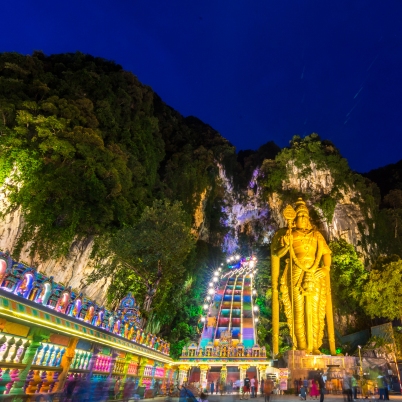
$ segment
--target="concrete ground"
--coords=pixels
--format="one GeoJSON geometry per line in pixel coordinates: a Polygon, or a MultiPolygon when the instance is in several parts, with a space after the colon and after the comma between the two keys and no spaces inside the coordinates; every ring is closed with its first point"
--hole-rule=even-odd
{"type": "MultiPolygon", "coordinates": [[[[210,402],[240,402],[240,395],[235,394],[227,395],[222,395],[222,396],[214,394],[215,395],[208,395],[207,399],[210,402]]],[[[300,402],[300,398],[295,395],[271,395],[270,402],[300,402]]],[[[325,397],[324,402],[343,402],[343,395],[339,395],[327,394],[325,397]]],[[[402,402],[402,395],[398,394],[390,394],[390,400],[395,401],[402,402]]],[[[166,398],[158,397],[154,399],[145,399],[140,401],[153,402],[164,402],[166,398]]],[[[356,401],[367,402],[371,402],[378,401],[378,394],[375,398],[357,399],[356,401]]],[[[258,396],[260,397],[248,399],[249,402],[265,402],[264,397],[258,396]]],[[[172,402],[178,402],[178,398],[171,398],[172,402]]],[[[312,401],[313,399],[307,398],[306,402],[312,401]]]]}

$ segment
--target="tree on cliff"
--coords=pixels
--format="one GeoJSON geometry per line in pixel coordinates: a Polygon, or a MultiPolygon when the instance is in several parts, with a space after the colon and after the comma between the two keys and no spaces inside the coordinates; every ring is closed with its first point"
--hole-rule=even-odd
{"type": "Polygon", "coordinates": [[[137,222],[132,226],[127,226],[97,245],[95,250],[98,269],[93,274],[90,280],[95,280],[105,276],[113,277],[119,269],[132,271],[134,278],[146,289],[143,303],[143,310],[149,314],[154,299],[161,286],[166,293],[173,284],[185,280],[186,270],[184,266],[184,262],[194,248],[195,241],[190,229],[190,219],[183,210],[180,202],[174,202],[155,200],[152,207],[146,207],[137,222]]]}
{"type": "Polygon", "coordinates": [[[395,255],[391,256],[380,256],[370,271],[368,280],[364,287],[361,297],[360,302],[366,313],[372,317],[380,317],[392,320],[402,317],[402,312],[401,308],[402,300],[402,259],[395,255]]]}

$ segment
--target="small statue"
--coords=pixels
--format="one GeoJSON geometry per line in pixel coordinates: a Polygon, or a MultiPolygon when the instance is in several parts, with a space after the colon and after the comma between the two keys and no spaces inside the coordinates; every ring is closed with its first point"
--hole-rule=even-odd
{"type": "Polygon", "coordinates": [[[123,334],[124,338],[128,338],[129,332],[129,324],[127,320],[124,324],[124,332],[123,334]]]}
{"type": "Polygon", "coordinates": [[[24,293],[28,290],[28,282],[27,275],[25,275],[24,274],[23,279],[19,287],[17,294],[24,297],[24,293]]]}
{"type": "Polygon", "coordinates": [[[150,341],[152,334],[148,333],[146,336],[145,341],[145,345],[148,346],[149,346],[150,341]]]}
{"type": "Polygon", "coordinates": [[[108,321],[108,328],[111,332],[113,330],[114,324],[114,318],[113,314],[111,314],[108,321]]]}
{"type": "Polygon", "coordinates": [[[95,310],[93,306],[89,306],[85,316],[84,318],[84,322],[91,323],[94,315],[94,310],[95,310]]]}
{"type": "Polygon", "coordinates": [[[156,340],[156,336],[154,335],[153,334],[150,341],[150,345],[148,345],[152,348],[154,348],[154,345],[156,340]]]}
{"type": "Polygon", "coordinates": [[[115,321],[113,329],[113,333],[117,335],[119,334],[120,330],[121,323],[119,319],[115,321]]]}

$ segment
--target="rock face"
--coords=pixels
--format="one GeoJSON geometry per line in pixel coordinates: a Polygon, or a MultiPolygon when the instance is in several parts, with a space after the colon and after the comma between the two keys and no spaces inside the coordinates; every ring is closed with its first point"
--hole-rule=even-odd
{"type": "Polygon", "coordinates": [[[255,181],[258,175],[258,168],[254,173],[252,179],[244,192],[237,194],[233,189],[233,184],[231,179],[227,177],[226,173],[222,166],[219,166],[219,176],[225,191],[225,205],[223,209],[225,216],[224,220],[222,224],[230,229],[225,237],[222,246],[223,251],[229,254],[235,252],[238,247],[238,239],[240,233],[245,233],[249,236],[253,237],[254,241],[264,244],[268,244],[273,234],[273,228],[271,224],[270,213],[267,203],[262,201],[259,188],[257,187],[255,181]]]}
{"type": "MultiPolygon", "coordinates": [[[[229,253],[234,252],[238,245],[238,237],[240,233],[245,232],[261,244],[270,244],[271,237],[278,228],[286,226],[282,213],[285,206],[280,196],[279,192],[271,194],[266,200],[262,198],[262,189],[257,186],[257,179],[260,173],[257,167],[247,188],[240,194],[235,194],[231,180],[227,176],[224,170],[220,165],[220,178],[225,189],[225,204],[224,211],[227,217],[223,223],[230,228],[223,245],[223,250],[229,253]]],[[[362,237],[369,234],[369,229],[364,215],[359,204],[353,200],[360,198],[352,189],[342,192],[342,199],[337,202],[332,221],[327,223],[324,219],[322,212],[318,206],[321,197],[329,195],[333,189],[334,181],[329,170],[320,170],[312,163],[310,167],[311,174],[302,176],[295,165],[290,166],[287,180],[282,182],[282,190],[293,190],[305,194],[305,200],[311,210],[315,209],[318,215],[322,217],[317,224],[320,230],[328,240],[342,238],[356,247],[358,251],[365,255],[370,251],[362,248],[362,237]]]]}
{"type": "MultiPolygon", "coordinates": [[[[342,238],[356,247],[357,251],[365,255],[370,251],[362,248],[362,237],[369,235],[369,228],[367,224],[366,219],[359,204],[354,200],[362,198],[351,187],[347,191],[343,191],[341,199],[337,201],[332,221],[326,222],[320,209],[318,203],[322,197],[330,194],[333,188],[334,181],[329,170],[317,169],[313,162],[310,166],[311,173],[304,177],[300,174],[300,170],[294,165],[289,166],[288,173],[288,179],[282,183],[282,190],[294,190],[298,192],[306,194],[305,200],[310,209],[315,209],[318,214],[322,219],[317,223],[321,231],[328,240],[342,238]]],[[[273,220],[281,227],[286,225],[282,213],[284,206],[280,198],[278,193],[274,193],[268,200],[273,220]]]]}
{"type": "MultiPolygon", "coordinates": [[[[90,259],[90,255],[93,244],[93,239],[87,239],[86,241],[76,242],[72,244],[69,254],[65,257],[43,261],[33,258],[29,254],[29,245],[23,248],[19,260],[26,263],[28,265],[36,267],[39,271],[47,276],[54,276],[54,281],[70,287],[75,290],[83,292],[85,296],[101,304],[105,303],[106,293],[109,284],[107,279],[95,282],[90,285],[86,285],[86,279],[93,270],[90,259]]],[[[24,224],[20,208],[6,215],[0,224],[0,249],[4,251],[8,250],[12,253],[15,247],[20,232],[24,224]]]]}
{"type": "MultiPolygon", "coordinates": [[[[223,167],[219,165],[219,180],[225,191],[223,211],[225,215],[223,223],[229,230],[224,239],[222,246],[223,251],[229,254],[237,251],[239,235],[245,233],[252,238],[255,243],[268,245],[273,235],[278,228],[286,225],[282,213],[284,206],[278,192],[274,193],[267,199],[263,199],[262,190],[258,185],[259,168],[255,169],[247,188],[237,194],[234,190],[232,180],[226,173],[223,167]]],[[[106,292],[109,284],[107,279],[99,281],[90,285],[86,285],[86,279],[93,270],[90,257],[94,239],[87,239],[82,241],[73,243],[68,256],[45,261],[29,257],[29,245],[22,250],[20,260],[37,267],[39,271],[48,276],[53,276],[55,281],[81,291],[88,297],[99,303],[105,302],[106,292]]],[[[328,240],[343,238],[354,245],[364,256],[369,250],[363,250],[361,243],[362,237],[368,234],[369,229],[366,223],[364,215],[360,207],[354,200],[360,197],[352,190],[343,192],[342,198],[336,205],[332,222],[321,220],[319,228],[328,240]]],[[[295,165],[290,166],[288,179],[282,183],[282,190],[294,190],[306,194],[305,199],[311,209],[315,209],[321,217],[322,213],[317,205],[321,197],[330,194],[333,187],[333,179],[329,170],[319,170],[311,163],[311,173],[303,178],[295,165]]],[[[0,249],[13,251],[20,232],[24,224],[20,209],[7,214],[0,224],[0,249]]],[[[199,204],[194,212],[194,221],[193,232],[197,238],[207,241],[209,237],[208,228],[206,224],[205,207],[209,192],[207,188],[201,195],[199,204]]],[[[0,195],[0,209],[4,210],[7,204],[6,195],[0,195]]]]}

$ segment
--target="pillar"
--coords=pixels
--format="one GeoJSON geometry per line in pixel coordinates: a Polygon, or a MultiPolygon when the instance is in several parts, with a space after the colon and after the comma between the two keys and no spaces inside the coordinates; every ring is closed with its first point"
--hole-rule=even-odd
{"type": "Polygon", "coordinates": [[[189,366],[185,365],[180,365],[179,368],[179,375],[178,382],[179,380],[179,385],[182,385],[183,383],[188,381],[187,374],[188,374],[189,366]]]}
{"type": "Polygon", "coordinates": [[[67,379],[69,370],[74,357],[77,344],[78,344],[79,338],[73,337],[69,339],[69,342],[60,364],[60,367],[62,367],[62,371],[59,376],[58,379],[58,384],[56,389],[55,387],[55,391],[61,392],[67,379]]]}
{"type": "MultiPolygon", "coordinates": [[[[9,393],[11,395],[25,395],[24,388],[26,381],[27,376],[30,370],[35,355],[37,350],[41,344],[41,342],[48,341],[50,334],[48,330],[40,328],[34,327],[30,330],[28,337],[31,339],[31,343],[28,347],[23,358],[22,363],[26,367],[18,373],[18,380],[13,383],[9,393]]],[[[18,402],[24,400],[17,397],[12,400],[18,402]]]]}
{"type": "Polygon", "coordinates": [[[224,384],[226,384],[227,374],[227,368],[225,364],[224,363],[221,369],[220,378],[220,382],[224,384]]]}
{"type": "Polygon", "coordinates": [[[200,383],[202,388],[202,392],[205,389],[207,389],[207,375],[209,368],[209,366],[207,365],[200,365],[200,383]]]}
{"type": "Polygon", "coordinates": [[[146,365],[147,365],[148,359],[144,357],[141,357],[140,359],[140,363],[138,369],[138,385],[142,385],[143,383],[144,373],[146,365]]]}
{"type": "Polygon", "coordinates": [[[243,385],[244,377],[245,379],[247,369],[251,366],[247,365],[239,365],[240,372],[240,376],[241,386],[243,385]]]}
{"type": "Polygon", "coordinates": [[[117,359],[119,352],[113,349],[111,351],[111,359],[108,376],[109,380],[112,376],[112,374],[114,370],[114,368],[116,364],[117,359]]]}
{"type": "Polygon", "coordinates": [[[266,371],[268,366],[266,365],[258,365],[258,366],[259,382],[260,383],[262,379],[266,380],[266,371]]]}
{"type": "Polygon", "coordinates": [[[165,364],[165,381],[164,385],[166,394],[167,394],[170,392],[170,388],[173,384],[174,386],[174,380],[173,375],[174,377],[175,368],[169,364],[165,364]]]}

